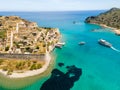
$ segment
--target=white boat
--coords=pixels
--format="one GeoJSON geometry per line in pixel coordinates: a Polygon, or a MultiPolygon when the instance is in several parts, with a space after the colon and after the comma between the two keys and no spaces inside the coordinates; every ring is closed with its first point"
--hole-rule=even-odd
{"type": "Polygon", "coordinates": [[[87,42],[82,41],[78,44],[81,45],[83,45],[87,42]]]}
{"type": "Polygon", "coordinates": [[[65,42],[58,42],[57,45],[65,45],[65,42]]]}
{"type": "Polygon", "coordinates": [[[63,42],[59,42],[54,46],[57,48],[63,48],[61,47],[65,45],[65,42],[61,43],[63,42]]]}
{"type": "Polygon", "coordinates": [[[75,21],[73,21],[73,24],[79,24],[81,22],[75,21]]]}
{"type": "Polygon", "coordinates": [[[99,44],[107,47],[112,47],[112,44],[103,39],[99,39],[98,42],[99,44]]]}
{"type": "Polygon", "coordinates": [[[59,44],[55,45],[56,48],[60,48],[61,50],[62,46],[63,45],[57,45],[59,44]]]}

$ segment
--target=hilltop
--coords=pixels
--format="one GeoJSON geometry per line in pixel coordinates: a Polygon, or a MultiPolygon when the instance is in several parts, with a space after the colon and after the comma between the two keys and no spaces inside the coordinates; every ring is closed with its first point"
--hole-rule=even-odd
{"type": "Polygon", "coordinates": [[[27,20],[21,18],[17,16],[0,16],[0,52],[3,53],[9,53],[26,54],[43,54],[47,52],[50,52],[53,48],[55,44],[59,41],[60,35],[59,29],[55,28],[39,27],[36,22],[31,22],[27,20]]]}
{"type": "Polygon", "coordinates": [[[113,28],[120,29],[120,9],[118,8],[113,8],[105,12],[100,14],[97,16],[91,16],[86,18],[85,22],[88,23],[90,23],[97,24],[102,25],[100,24],[108,26],[113,28]]]}

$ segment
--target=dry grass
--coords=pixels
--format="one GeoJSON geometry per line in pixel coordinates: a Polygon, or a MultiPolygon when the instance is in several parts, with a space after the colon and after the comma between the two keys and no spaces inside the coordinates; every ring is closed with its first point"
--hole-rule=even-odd
{"type": "Polygon", "coordinates": [[[42,68],[42,67],[45,63],[45,61],[33,60],[8,60],[0,59],[0,69],[4,70],[2,71],[7,71],[8,76],[9,75],[13,73],[11,72],[20,72],[18,73],[22,72],[21,73],[25,71],[32,70],[34,70],[42,68]]]}

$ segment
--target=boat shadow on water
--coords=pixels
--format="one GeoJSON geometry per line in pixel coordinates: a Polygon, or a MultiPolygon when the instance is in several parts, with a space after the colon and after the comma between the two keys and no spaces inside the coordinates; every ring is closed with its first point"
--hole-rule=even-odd
{"type": "Polygon", "coordinates": [[[75,82],[79,80],[81,75],[82,75],[82,69],[81,68],[77,68],[77,67],[73,65],[74,66],[67,66],[66,69],[67,67],[67,71],[68,72],[64,73],[61,71],[57,69],[53,69],[51,73],[51,77],[46,81],[45,81],[40,89],[41,90],[71,90],[69,89],[73,87],[75,82]]]}

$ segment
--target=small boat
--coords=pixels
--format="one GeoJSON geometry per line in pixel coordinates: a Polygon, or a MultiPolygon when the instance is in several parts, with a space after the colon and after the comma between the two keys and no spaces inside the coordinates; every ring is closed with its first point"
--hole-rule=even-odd
{"type": "Polygon", "coordinates": [[[76,24],[76,21],[73,21],[73,24],[76,24]]]}
{"type": "Polygon", "coordinates": [[[58,42],[57,45],[65,45],[65,42],[58,42]]]}
{"type": "Polygon", "coordinates": [[[73,24],[79,24],[81,22],[75,21],[73,21],[73,24]]]}
{"type": "Polygon", "coordinates": [[[81,45],[83,45],[87,42],[82,41],[78,44],[81,45]]]}
{"type": "Polygon", "coordinates": [[[65,43],[66,42],[61,43],[63,42],[58,42],[55,46],[56,48],[60,48],[61,49],[63,45],[64,47],[65,43]]]}
{"type": "Polygon", "coordinates": [[[94,29],[90,31],[95,32],[98,31],[96,30],[98,29],[94,29]]]}
{"type": "Polygon", "coordinates": [[[99,44],[110,48],[111,46],[112,48],[112,44],[103,39],[102,39],[98,40],[98,42],[99,44]]]}
{"type": "Polygon", "coordinates": [[[58,45],[58,44],[54,46],[57,48],[58,48],[62,49],[62,45],[58,45]]]}

